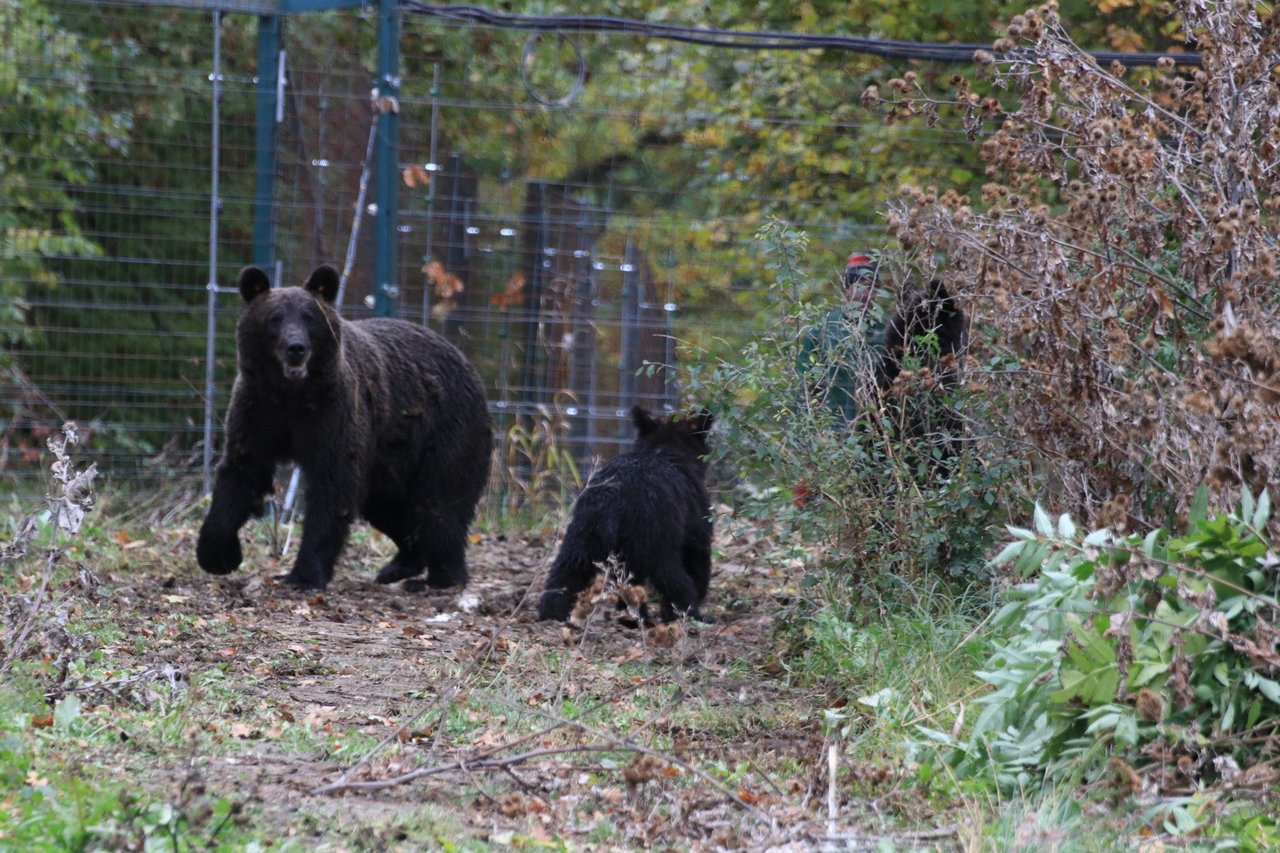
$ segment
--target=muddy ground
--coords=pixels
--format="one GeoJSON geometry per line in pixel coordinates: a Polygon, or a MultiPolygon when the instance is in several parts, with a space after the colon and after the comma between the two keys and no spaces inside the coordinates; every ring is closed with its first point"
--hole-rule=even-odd
{"type": "MultiPolygon", "coordinates": [[[[329,589],[320,595],[292,592],[272,579],[282,569],[259,529],[241,570],[223,579],[204,575],[193,565],[194,528],[117,533],[121,551],[86,608],[118,628],[103,645],[105,660],[124,685],[85,686],[86,707],[108,707],[148,680],[177,684],[182,718],[161,733],[121,729],[120,745],[96,750],[94,762],[151,790],[205,791],[232,798],[268,840],[326,849],[809,849],[830,839],[826,744],[819,728],[823,709],[840,700],[789,676],[775,619],[794,603],[800,572],[762,539],[726,534],[721,527],[709,607],[715,625],[636,628],[604,600],[576,627],[535,621],[535,603],[555,546],[555,532],[523,537],[476,535],[468,555],[473,581],[464,592],[410,592],[371,581],[393,546],[369,529],[358,529],[329,589]]],[[[912,800],[892,766],[853,767],[844,760],[838,777],[836,834],[841,850],[892,837],[911,848],[912,800]]]]}

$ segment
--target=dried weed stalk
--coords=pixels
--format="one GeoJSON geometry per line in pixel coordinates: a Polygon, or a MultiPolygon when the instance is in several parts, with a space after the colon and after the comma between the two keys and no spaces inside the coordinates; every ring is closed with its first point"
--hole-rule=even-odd
{"type": "Polygon", "coordinates": [[[1280,34],[1276,14],[1249,2],[1180,3],[1182,26],[1204,59],[1201,68],[1180,67],[1170,60],[1144,72],[1101,67],[1070,39],[1052,1],[1015,18],[993,53],[978,52],[979,78],[953,77],[954,98],[931,97],[911,74],[864,93],[865,104],[887,108],[890,119],[923,114],[930,123],[952,111],[980,146],[988,180],[977,199],[953,190],[907,187],[890,211],[891,230],[929,268],[945,257],[947,282],[962,293],[973,321],[975,362],[994,368],[975,381],[1007,401],[1007,419],[995,425],[1009,442],[1030,448],[1042,501],[1114,529],[1141,529],[1183,517],[1197,485],[1207,482],[1220,509],[1234,505],[1242,485],[1257,493],[1280,477],[1280,322],[1275,314],[1280,198],[1280,34]]]}
{"type": "MultiPolygon", "coordinates": [[[[86,513],[92,506],[92,485],[97,473],[95,463],[82,471],[75,470],[68,446],[80,442],[76,423],[68,422],[62,426],[61,435],[50,436],[46,442],[55,459],[51,466],[53,478],[52,487],[41,508],[29,515],[18,524],[14,539],[0,548],[0,564],[20,561],[26,557],[33,541],[40,532],[46,515],[51,526],[51,542],[46,550],[43,569],[37,591],[24,608],[21,624],[6,625],[4,637],[5,654],[0,666],[0,674],[7,672],[22,651],[39,616],[56,564],[65,554],[72,538],[78,532],[86,513]]],[[[14,612],[16,608],[6,607],[6,612],[14,612]]]]}
{"type": "Polygon", "coordinates": [[[504,443],[505,455],[501,465],[494,468],[499,481],[493,484],[498,493],[505,495],[506,509],[513,513],[526,506],[541,507],[564,505],[582,486],[581,474],[565,442],[569,426],[567,420],[559,413],[540,407],[537,414],[527,423],[519,423],[509,429],[504,443]]]}

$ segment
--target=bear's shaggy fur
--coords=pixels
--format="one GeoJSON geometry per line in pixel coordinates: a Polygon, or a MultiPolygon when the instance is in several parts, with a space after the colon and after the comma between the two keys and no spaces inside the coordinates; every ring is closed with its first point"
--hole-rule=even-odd
{"type": "Polygon", "coordinates": [[[427,572],[426,585],[444,587],[466,584],[466,534],[488,475],[493,437],[480,377],[459,351],[438,334],[408,322],[390,319],[343,320],[332,306],[340,284],[336,269],[321,265],[301,288],[271,289],[265,272],[253,266],[242,271],[238,285],[245,302],[236,327],[238,370],[226,419],[224,452],[218,466],[211,506],[197,538],[197,561],[206,572],[231,573],[243,559],[237,532],[251,515],[261,514],[277,463],[290,460],[300,465],[306,482],[306,514],[299,554],[284,583],[299,589],[322,589],[328,584],[352,523],[358,515],[391,538],[400,551],[377,575],[378,582],[391,583],[427,572]]]}
{"type": "Polygon", "coordinates": [[[708,590],[711,567],[712,522],[709,495],[705,485],[707,438],[714,417],[705,409],[691,415],[655,418],[638,405],[631,412],[638,434],[633,450],[610,461],[596,471],[576,501],[566,534],[553,564],[539,606],[539,618],[566,620],[578,595],[592,583],[601,563],[614,555],[636,583],[649,583],[663,598],[663,618],[669,620],[682,615],[702,619],[699,608],[708,590]]]}
{"type": "Polygon", "coordinates": [[[909,354],[933,369],[944,388],[952,388],[958,381],[959,362],[967,346],[968,330],[967,319],[954,298],[940,280],[934,278],[925,294],[909,293],[904,297],[884,331],[877,368],[877,385],[880,390],[886,390],[901,371],[903,357],[909,354]],[[922,351],[920,341],[932,337],[936,338],[936,350],[922,351]]]}
{"type": "MultiPolygon", "coordinates": [[[[930,370],[944,394],[957,387],[968,340],[968,321],[957,302],[940,280],[933,279],[925,293],[916,291],[905,294],[883,334],[876,371],[877,390],[883,394],[889,390],[902,370],[904,360],[930,370]]],[[[946,401],[929,395],[914,401],[895,400],[895,404],[906,408],[901,414],[891,418],[895,423],[904,424],[906,435],[915,441],[928,440],[937,449],[929,458],[937,476],[946,477],[950,469],[949,460],[960,454],[963,446],[964,425],[959,413],[946,401]]]]}

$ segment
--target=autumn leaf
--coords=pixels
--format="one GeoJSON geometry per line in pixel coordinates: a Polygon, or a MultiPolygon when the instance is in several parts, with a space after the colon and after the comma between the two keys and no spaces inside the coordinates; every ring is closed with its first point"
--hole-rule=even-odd
{"type": "Polygon", "coordinates": [[[506,283],[502,293],[492,295],[490,300],[493,305],[504,310],[513,306],[523,305],[524,299],[524,289],[526,282],[526,275],[522,272],[517,272],[510,277],[506,283]]]}
{"type": "Polygon", "coordinates": [[[465,289],[463,281],[456,275],[446,269],[442,263],[437,260],[431,260],[422,269],[428,282],[432,287],[436,296],[443,300],[451,300],[465,289]]]}
{"type": "Polygon", "coordinates": [[[417,164],[413,164],[406,167],[402,170],[402,178],[405,185],[410,188],[427,187],[430,185],[430,175],[423,166],[417,164]]]}

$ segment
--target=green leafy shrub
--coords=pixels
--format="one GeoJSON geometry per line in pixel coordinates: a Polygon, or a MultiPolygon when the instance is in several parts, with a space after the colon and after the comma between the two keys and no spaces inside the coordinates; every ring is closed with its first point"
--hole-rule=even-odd
{"type": "Polygon", "coordinates": [[[948,748],[948,760],[960,778],[992,779],[1005,792],[1024,791],[1079,779],[1096,780],[1111,772],[1120,787],[1169,795],[1211,791],[1264,794],[1274,785],[1280,717],[1280,562],[1263,533],[1271,512],[1266,492],[1256,502],[1246,494],[1237,512],[1206,517],[1207,490],[1200,490],[1187,531],[1175,537],[1161,531],[1118,538],[1104,529],[1082,535],[1066,514],[1055,523],[1037,507],[1034,531],[1010,528],[1013,539],[996,558],[1030,580],[1014,588],[994,622],[1009,634],[978,674],[992,689],[974,703],[972,733],[964,743],[936,730],[924,733],[948,748]]]}
{"type": "MultiPolygon", "coordinates": [[[[819,387],[797,367],[806,348],[806,331],[821,323],[839,303],[838,288],[803,269],[807,237],[778,221],[760,230],[777,318],[771,328],[743,347],[732,360],[718,360],[692,372],[687,395],[714,406],[720,419],[714,451],[739,477],[738,508],[747,516],[775,518],[801,532],[807,542],[826,544],[834,572],[820,571],[807,580],[825,602],[851,602],[856,592],[849,579],[867,582],[917,577],[925,571],[944,570],[957,575],[980,573],[1001,518],[1008,464],[985,440],[981,427],[989,401],[972,397],[962,388],[943,390],[922,371],[915,381],[898,383],[892,394],[880,395],[874,386],[875,342],[857,333],[816,353],[820,371],[844,371],[867,379],[853,390],[858,414],[852,423],[825,398],[831,389],[819,387]],[[910,436],[907,421],[931,418],[931,410],[954,406],[968,421],[964,451],[941,464],[947,437],[935,432],[910,436]]],[[[893,275],[882,272],[882,284],[893,275]]]]}

